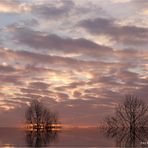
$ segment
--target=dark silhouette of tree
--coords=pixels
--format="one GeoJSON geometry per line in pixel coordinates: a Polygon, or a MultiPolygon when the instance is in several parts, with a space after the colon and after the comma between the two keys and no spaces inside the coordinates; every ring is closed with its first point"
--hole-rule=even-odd
{"type": "Polygon", "coordinates": [[[52,112],[44,106],[43,105],[42,103],[37,100],[33,100],[28,108],[27,108],[25,116],[26,116],[26,123],[30,125],[30,124],[34,127],[32,128],[40,129],[40,128],[44,129],[51,128],[52,125],[59,123],[58,120],[57,114],[53,112],[52,112]]]}
{"type": "Polygon", "coordinates": [[[131,147],[137,147],[142,146],[141,142],[145,141],[146,142],[148,141],[148,137],[147,139],[148,133],[148,106],[140,99],[136,96],[132,95],[127,95],[123,103],[118,105],[115,109],[115,115],[113,116],[109,116],[106,118],[105,119],[104,127],[105,132],[108,137],[116,138],[116,146],[131,147]]]}
{"type": "Polygon", "coordinates": [[[122,127],[131,128],[129,129],[134,130],[136,128],[140,128],[147,127],[148,121],[148,108],[147,104],[146,104],[140,99],[136,96],[131,95],[127,95],[125,98],[125,101],[121,104],[118,105],[115,110],[115,114],[114,116],[110,116],[105,119],[105,124],[106,122],[107,127],[115,128],[122,127]]]}

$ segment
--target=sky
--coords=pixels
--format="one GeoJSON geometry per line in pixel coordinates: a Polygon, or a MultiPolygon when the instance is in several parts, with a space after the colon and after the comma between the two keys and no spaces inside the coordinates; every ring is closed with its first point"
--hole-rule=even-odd
{"type": "Polygon", "coordinates": [[[68,125],[97,125],[102,121],[104,117],[113,113],[115,108],[124,98],[125,94],[133,94],[138,96],[148,103],[148,95],[148,0],[0,0],[0,90],[0,126],[16,126],[24,123],[24,112],[32,99],[38,99],[51,110],[57,112],[61,123],[68,125]]]}

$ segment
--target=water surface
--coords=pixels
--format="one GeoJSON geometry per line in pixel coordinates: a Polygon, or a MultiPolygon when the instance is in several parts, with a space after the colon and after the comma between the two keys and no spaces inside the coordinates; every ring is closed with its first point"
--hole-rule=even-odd
{"type": "MultiPolygon", "coordinates": [[[[119,136],[118,133],[108,133],[104,132],[98,128],[76,128],[62,129],[61,131],[43,132],[38,132],[24,131],[23,129],[11,128],[0,128],[0,147],[5,147],[3,146],[10,147],[44,147],[48,146],[57,147],[107,147],[126,146],[136,146],[141,146],[146,144],[146,139],[144,139],[143,144],[141,140],[137,141],[133,141],[135,145],[134,144],[127,141],[126,137],[120,138],[125,134],[121,132],[119,136]]],[[[132,139],[135,140],[137,139],[132,139]]]]}

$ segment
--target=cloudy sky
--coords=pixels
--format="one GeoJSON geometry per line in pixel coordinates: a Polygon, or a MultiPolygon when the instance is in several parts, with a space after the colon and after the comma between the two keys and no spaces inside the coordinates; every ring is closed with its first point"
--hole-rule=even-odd
{"type": "Polygon", "coordinates": [[[32,99],[39,99],[50,108],[58,113],[62,123],[72,125],[96,125],[107,115],[113,112],[114,107],[123,100],[125,94],[135,94],[147,101],[148,91],[148,0],[55,0],[0,0],[0,91],[0,126],[8,126],[19,125],[24,122],[24,112],[27,106],[32,99]]]}

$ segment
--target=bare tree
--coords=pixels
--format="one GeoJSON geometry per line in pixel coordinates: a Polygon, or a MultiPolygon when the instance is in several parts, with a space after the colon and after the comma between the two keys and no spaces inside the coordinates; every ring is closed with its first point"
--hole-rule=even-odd
{"type": "Polygon", "coordinates": [[[131,128],[129,129],[134,130],[136,128],[140,128],[147,127],[148,121],[148,106],[140,99],[136,96],[131,95],[127,95],[125,98],[125,102],[124,100],[123,104],[118,105],[115,110],[115,115],[113,116],[107,117],[105,120],[105,122],[107,126],[113,128],[124,127],[131,128]]]}
{"type": "Polygon", "coordinates": [[[54,124],[58,123],[58,119],[57,114],[52,112],[44,106],[43,105],[42,103],[37,100],[33,100],[28,108],[27,108],[26,112],[25,116],[26,114],[26,122],[27,124],[31,124],[33,127],[34,128],[38,129],[42,128],[46,129],[44,128],[48,128],[52,126],[52,124],[54,124]]]}
{"type": "Polygon", "coordinates": [[[148,127],[147,129],[148,123],[148,106],[140,99],[136,96],[131,95],[127,95],[123,103],[118,105],[115,109],[115,113],[114,116],[109,116],[105,118],[105,129],[103,126],[103,132],[105,132],[107,136],[114,138],[116,138],[117,142],[117,146],[130,147],[139,147],[138,143],[139,144],[142,141],[147,141],[148,131],[148,127]]]}

